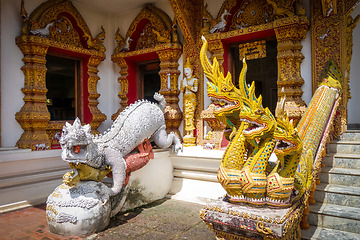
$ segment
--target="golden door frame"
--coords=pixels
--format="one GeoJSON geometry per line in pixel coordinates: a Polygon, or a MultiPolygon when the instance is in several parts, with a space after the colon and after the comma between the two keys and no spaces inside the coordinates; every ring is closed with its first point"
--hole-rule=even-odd
{"type": "Polygon", "coordinates": [[[161,81],[161,88],[159,92],[165,97],[166,101],[165,113],[166,130],[175,132],[180,137],[179,127],[182,120],[182,113],[178,104],[179,100],[178,77],[180,74],[178,60],[182,53],[182,46],[178,41],[175,25],[171,20],[166,13],[151,4],[147,4],[141,11],[133,21],[126,34],[125,38],[122,38],[118,32],[115,37],[118,42],[118,46],[116,47],[112,56],[112,61],[116,63],[120,68],[120,77],[117,79],[121,86],[121,90],[118,95],[121,106],[116,113],[112,115],[112,120],[115,120],[121,111],[128,105],[128,100],[133,103],[136,99],[136,67],[136,63],[144,61],[159,58],[160,62],[160,69],[159,73],[161,81]],[[147,43],[143,43],[145,39],[141,39],[140,33],[145,31],[147,27],[152,30],[153,34],[149,33],[146,39],[147,43]],[[127,50],[122,50],[128,38],[133,39],[127,50]]]}
{"type": "MultiPolygon", "coordinates": [[[[216,32],[211,34],[208,32],[204,35],[209,44],[209,51],[211,54],[211,60],[216,57],[220,65],[225,68],[224,72],[227,72],[227,59],[224,59],[224,46],[237,41],[255,40],[264,37],[275,36],[277,41],[277,49],[278,79],[277,83],[278,87],[278,95],[284,87],[286,98],[285,109],[288,113],[289,118],[294,120],[294,124],[297,124],[306,108],[306,104],[301,97],[303,93],[301,87],[304,81],[301,75],[300,65],[304,57],[301,51],[302,47],[301,40],[305,38],[310,24],[305,14],[305,11],[300,11],[301,5],[296,9],[293,7],[295,0],[291,0],[274,7],[266,4],[261,4],[255,5],[254,2],[248,6],[259,11],[263,8],[273,7],[274,11],[273,17],[270,21],[260,24],[251,18],[251,12],[243,9],[243,20],[246,18],[248,26],[236,30],[234,22],[226,28],[224,32],[216,32]],[[284,11],[280,14],[276,15],[280,10],[284,11]]],[[[245,1],[240,1],[226,0],[223,4],[216,19],[212,19],[212,26],[220,21],[221,16],[225,11],[239,11],[245,1]]],[[[201,144],[204,137],[203,127],[199,127],[199,133],[198,142],[201,144]]],[[[206,8],[203,13],[206,17],[206,8]]],[[[240,20],[236,24],[241,24],[240,20]]]]}
{"type": "Polygon", "coordinates": [[[21,148],[31,148],[33,151],[37,149],[38,144],[45,144],[47,149],[51,149],[51,142],[55,133],[61,131],[64,122],[50,122],[50,115],[47,109],[46,86],[46,55],[49,49],[71,55],[81,56],[86,62],[84,74],[88,76],[87,81],[83,78],[83,83],[88,85],[84,92],[88,97],[84,101],[88,102],[86,111],[90,113],[89,122],[93,133],[98,133],[97,129],[100,123],[104,121],[107,117],[97,108],[99,95],[96,85],[99,79],[97,66],[105,59],[105,47],[101,44],[105,36],[104,28],[97,37],[93,38],[87,25],[80,14],[70,1],[64,0],[54,0],[44,2],[40,5],[28,16],[25,10],[23,0],[21,10],[22,18],[24,23],[21,31],[21,35],[15,39],[16,43],[22,52],[24,56],[23,60],[24,64],[21,68],[24,74],[24,86],[21,90],[24,94],[24,104],[18,113],[16,113],[15,118],[19,123],[24,131],[20,138],[15,145],[21,148]],[[48,31],[36,34],[39,29],[48,29],[48,31]]]}

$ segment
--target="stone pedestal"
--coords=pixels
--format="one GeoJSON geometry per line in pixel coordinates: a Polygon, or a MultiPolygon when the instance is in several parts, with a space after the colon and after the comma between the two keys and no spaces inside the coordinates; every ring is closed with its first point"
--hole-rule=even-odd
{"type": "Polygon", "coordinates": [[[62,235],[79,235],[88,234],[101,231],[107,227],[110,221],[111,205],[110,197],[108,192],[108,188],[102,183],[91,181],[80,181],[77,186],[71,188],[64,184],[57,187],[51,195],[47,198],[46,214],[48,225],[51,232],[62,235]]]}
{"type": "Polygon", "coordinates": [[[215,232],[217,239],[300,239],[300,221],[304,206],[300,200],[288,208],[271,208],[266,206],[262,207],[257,207],[249,205],[239,205],[230,203],[225,197],[209,204],[200,211],[200,216],[207,225],[215,232]]]}

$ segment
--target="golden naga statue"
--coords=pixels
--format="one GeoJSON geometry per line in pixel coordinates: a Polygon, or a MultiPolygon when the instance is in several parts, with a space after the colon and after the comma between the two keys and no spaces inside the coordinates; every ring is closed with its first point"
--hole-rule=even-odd
{"type": "Polygon", "coordinates": [[[186,133],[183,138],[184,146],[195,146],[195,141],[194,132],[195,128],[194,117],[195,112],[197,103],[197,98],[196,93],[198,90],[198,79],[193,76],[193,67],[190,63],[189,58],[184,66],[184,71],[185,77],[181,81],[180,92],[183,93],[183,105],[185,129],[186,133]]]}
{"type": "Polygon", "coordinates": [[[214,115],[232,132],[227,137],[230,142],[222,158],[218,173],[218,180],[226,191],[228,200],[233,203],[249,203],[255,205],[270,205],[276,207],[288,207],[294,202],[299,200],[310,188],[313,177],[313,161],[317,161],[321,147],[317,148],[325,142],[320,136],[326,136],[328,131],[327,124],[323,121],[333,118],[334,114],[333,107],[338,98],[340,89],[339,78],[339,72],[332,65],[326,69],[326,76],[315,93],[307,111],[296,128],[284,112],[285,96],[283,92],[277,111],[277,120],[268,109],[262,106],[262,96],[256,97],[254,81],[249,88],[246,82],[247,65],[244,58],[243,67],[239,79],[239,89],[233,85],[230,72],[224,78],[216,58],[211,65],[206,55],[208,43],[203,36],[203,44],[200,55],[201,64],[209,81],[207,87],[208,95],[217,106],[214,115]],[[328,103],[319,100],[318,94],[329,94],[328,103]],[[277,160],[273,165],[269,163],[271,155],[277,160]],[[311,119],[325,119],[321,121],[312,122],[311,119]]]}

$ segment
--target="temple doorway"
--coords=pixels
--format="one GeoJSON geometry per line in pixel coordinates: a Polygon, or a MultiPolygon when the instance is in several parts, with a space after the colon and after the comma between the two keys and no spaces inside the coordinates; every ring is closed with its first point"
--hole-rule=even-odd
{"type": "Polygon", "coordinates": [[[157,62],[142,63],[138,65],[138,69],[140,74],[138,74],[139,77],[137,86],[137,93],[138,99],[145,99],[149,101],[157,103],[157,102],[153,97],[153,96],[155,92],[159,92],[161,87],[161,81],[159,73],[160,69],[160,61],[155,61],[157,62]]]}
{"type": "Polygon", "coordinates": [[[50,121],[56,121],[75,120],[76,116],[82,119],[81,115],[81,102],[82,98],[80,70],[80,65],[81,61],[79,59],[66,57],[55,55],[48,55],[46,57],[46,66],[47,70],[46,75],[46,87],[48,91],[46,95],[47,99],[47,106],[51,117],[50,121]]]}
{"type": "Polygon", "coordinates": [[[264,107],[268,107],[271,112],[275,114],[278,96],[277,75],[278,70],[277,61],[277,42],[275,38],[271,38],[267,39],[262,39],[263,45],[263,49],[252,42],[240,42],[229,45],[231,57],[231,71],[234,83],[237,88],[239,88],[239,78],[241,70],[243,66],[242,59],[245,51],[246,60],[248,68],[246,76],[246,80],[249,86],[255,80],[255,93],[258,98],[261,93],[263,101],[262,102],[264,107]]]}

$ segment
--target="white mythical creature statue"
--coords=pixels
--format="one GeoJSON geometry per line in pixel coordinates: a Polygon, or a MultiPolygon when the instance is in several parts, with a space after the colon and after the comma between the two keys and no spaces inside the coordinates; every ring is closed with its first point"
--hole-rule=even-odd
{"type": "Polygon", "coordinates": [[[142,100],[135,103],[129,106],[123,111],[119,115],[112,125],[110,129],[102,135],[94,137],[90,132],[90,125],[81,126],[80,120],[76,119],[73,125],[67,123],[63,128],[63,132],[60,141],[62,152],[61,156],[63,160],[70,163],[74,170],[73,176],[67,176],[69,182],[78,175],[76,166],[80,163],[96,169],[104,170],[111,167],[113,178],[113,185],[110,189],[110,196],[114,196],[120,192],[124,184],[126,176],[126,167],[125,157],[146,139],[153,140],[157,146],[164,149],[170,147],[174,142],[173,149],[176,152],[183,149],[179,138],[173,132],[167,134],[165,128],[165,121],[163,112],[166,103],[164,96],[156,92],[154,97],[159,103],[157,104],[142,100]]]}
{"type": "Polygon", "coordinates": [[[225,19],[225,16],[230,15],[231,15],[226,9],[225,10],[222,14],[221,17],[221,21],[215,25],[214,25],[210,31],[210,33],[213,33],[217,31],[224,31],[226,26],[227,22],[225,19]]]}
{"type": "Polygon", "coordinates": [[[81,235],[101,231],[109,224],[110,218],[118,213],[124,205],[130,190],[127,186],[131,172],[135,171],[147,164],[154,154],[148,139],[154,141],[160,148],[168,148],[173,144],[173,151],[182,150],[182,145],[179,138],[173,132],[169,134],[165,131],[164,109],[166,104],[165,99],[162,95],[155,93],[154,97],[159,103],[157,104],[142,100],[131,105],[121,112],[108,131],[102,135],[94,137],[91,133],[91,128],[89,124],[82,126],[80,120],[76,119],[73,124],[66,123],[59,141],[62,148],[61,156],[74,170],[64,175],[64,183],[57,187],[49,196],[47,200],[46,214],[50,231],[62,235],[81,235]],[[113,181],[112,186],[101,180],[112,171],[113,181]],[[131,152],[136,148],[140,153],[131,152]]]}

